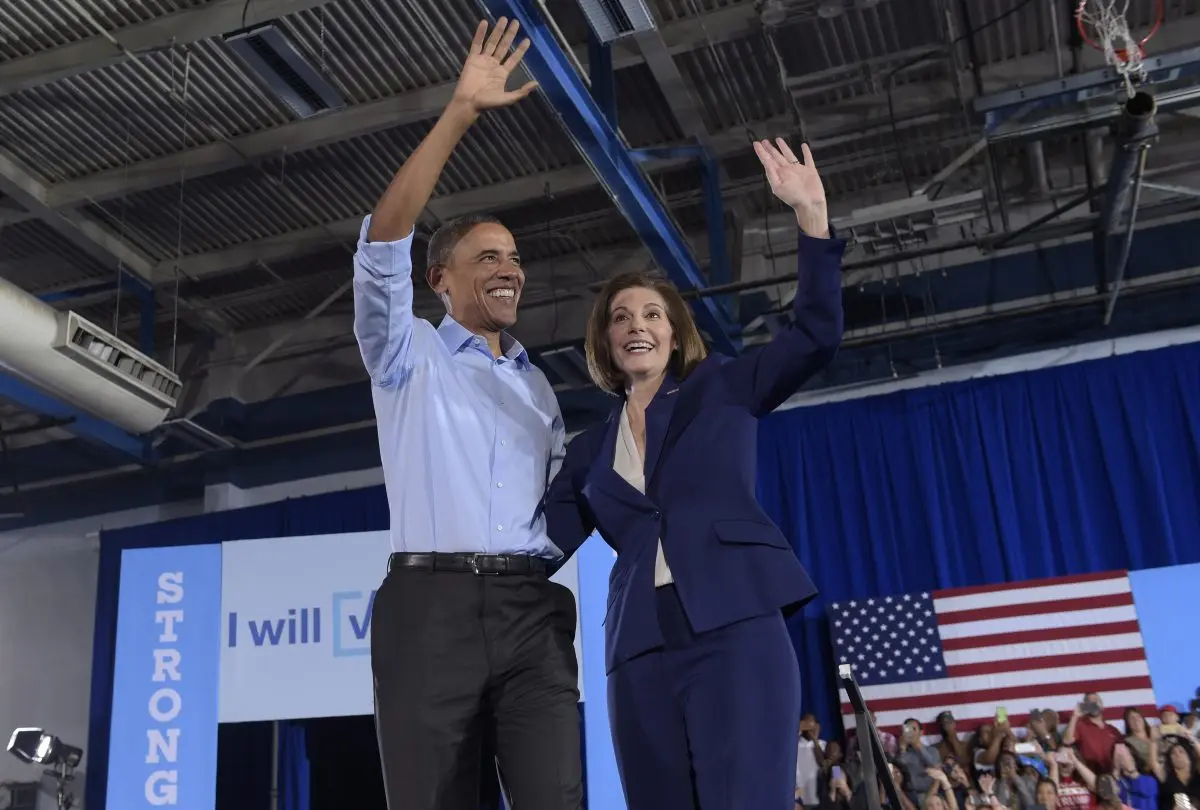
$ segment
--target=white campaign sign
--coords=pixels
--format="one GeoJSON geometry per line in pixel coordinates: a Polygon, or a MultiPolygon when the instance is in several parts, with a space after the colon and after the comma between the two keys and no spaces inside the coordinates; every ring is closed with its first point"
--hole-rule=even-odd
{"type": "MultiPolygon", "coordinates": [[[[388,531],[352,534],[307,536],[226,542],[222,547],[222,635],[219,722],[238,722],[373,714],[369,648],[372,595],[385,575],[390,546],[388,531]]],[[[578,597],[578,572],[574,559],[553,577],[578,597]]],[[[580,652],[579,626],[576,622],[576,655],[580,652]]]]}

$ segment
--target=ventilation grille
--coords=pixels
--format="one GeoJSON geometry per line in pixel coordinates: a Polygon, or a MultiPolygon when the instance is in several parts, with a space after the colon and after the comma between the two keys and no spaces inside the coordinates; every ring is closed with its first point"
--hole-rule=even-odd
{"type": "Polygon", "coordinates": [[[247,66],[277,98],[285,104],[301,119],[342,107],[345,102],[339,91],[306,60],[274,22],[226,35],[225,41],[247,66]]]}
{"type": "Polygon", "coordinates": [[[4,806],[14,810],[36,810],[38,795],[39,784],[32,782],[23,782],[19,783],[9,783],[0,787],[0,791],[8,790],[9,794],[8,798],[10,803],[4,806]]]}
{"type": "Polygon", "coordinates": [[[73,312],[67,312],[65,316],[65,329],[55,349],[84,366],[101,374],[130,392],[159,404],[169,410],[174,408],[182,388],[181,379],[168,369],[73,312]]]}
{"type": "Polygon", "coordinates": [[[597,39],[601,42],[611,42],[627,36],[654,30],[656,26],[653,18],[643,0],[577,0],[597,39]]]}

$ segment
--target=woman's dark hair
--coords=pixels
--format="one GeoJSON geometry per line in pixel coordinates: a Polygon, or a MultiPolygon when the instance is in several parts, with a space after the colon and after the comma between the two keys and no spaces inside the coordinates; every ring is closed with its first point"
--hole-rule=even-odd
{"type": "MultiPolygon", "coordinates": [[[[1166,764],[1166,769],[1168,778],[1174,778],[1174,767],[1170,759],[1174,749],[1178,748],[1183,750],[1188,758],[1193,779],[1199,773],[1197,765],[1197,756],[1195,750],[1195,745],[1175,737],[1165,750],[1166,764]]],[[[1173,738],[1169,737],[1167,739],[1171,740],[1173,738]]]]}
{"type": "Polygon", "coordinates": [[[1127,735],[1132,733],[1130,729],[1130,717],[1135,714],[1143,720],[1143,725],[1147,725],[1145,719],[1144,715],[1140,710],[1135,707],[1129,707],[1124,710],[1123,719],[1127,735]]]}
{"type": "Polygon", "coordinates": [[[673,331],[676,345],[669,362],[671,372],[681,383],[707,355],[707,349],[701,337],[690,309],[675,286],[665,279],[645,273],[626,273],[610,279],[604,286],[596,299],[587,325],[585,349],[589,373],[596,386],[610,393],[622,393],[627,386],[623,375],[613,359],[607,333],[610,324],[612,300],[621,291],[633,288],[643,288],[659,293],[666,306],[666,314],[673,331]]]}

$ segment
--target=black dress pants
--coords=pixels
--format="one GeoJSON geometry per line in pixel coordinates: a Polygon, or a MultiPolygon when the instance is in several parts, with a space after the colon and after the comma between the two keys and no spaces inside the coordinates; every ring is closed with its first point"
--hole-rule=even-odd
{"type": "Polygon", "coordinates": [[[371,648],[377,730],[389,810],[480,810],[484,751],[494,749],[501,777],[516,810],[580,810],[582,803],[582,772],[578,701],[578,665],[573,645],[576,621],[575,602],[570,590],[536,574],[489,576],[464,572],[393,567],[376,594],[371,625],[371,648]]]}

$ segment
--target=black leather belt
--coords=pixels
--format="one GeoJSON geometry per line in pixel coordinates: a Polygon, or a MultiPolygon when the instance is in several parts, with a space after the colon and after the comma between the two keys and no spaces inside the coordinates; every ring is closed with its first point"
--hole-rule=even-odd
{"type": "Polygon", "coordinates": [[[547,575],[549,571],[549,564],[545,559],[523,555],[498,555],[463,553],[392,553],[389,558],[388,571],[398,567],[439,571],[470,573],[477,575],[547,575]]]}

